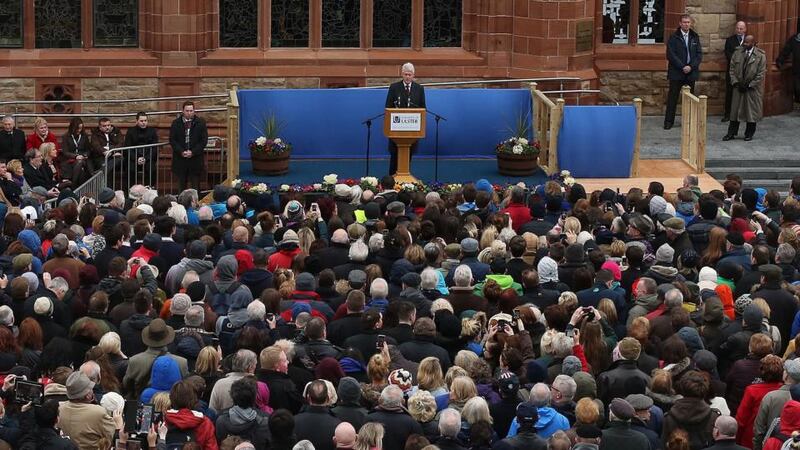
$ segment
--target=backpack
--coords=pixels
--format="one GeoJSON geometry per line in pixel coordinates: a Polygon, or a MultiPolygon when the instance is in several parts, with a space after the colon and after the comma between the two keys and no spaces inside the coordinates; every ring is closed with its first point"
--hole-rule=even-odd
{"type": "Polygon", "coordinates": [[[224,316],[228,314],[229,308],[229,298],[241,285],[241,283],[234,281],[224,292],[220,292],[215,284],[211,282],[208,286],[212,296],[211,299],[211,305],[214,312],[220,316],[224,316]]]}
{"type": "Polygon", "coordinates": [[[168,430],[165,438],[166,448],[168,450],[182,450],[185,444],[189,442],[196,442],[194,429],[188,429],[186,430],[178,428],[168,424],[168,430]]]}
{"type": "Polygon", "coordinates": [[[227,316],[223,318],[221,325],[219,336],[218,335],[220,346],[224,355],[227,355],[233,353],[239,332],[245,326],[235,327],[234,325],[227,316]]]}

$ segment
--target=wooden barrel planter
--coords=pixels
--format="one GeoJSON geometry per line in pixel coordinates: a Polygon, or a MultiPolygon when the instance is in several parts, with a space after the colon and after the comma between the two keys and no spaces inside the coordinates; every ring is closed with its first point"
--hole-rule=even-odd
{"type": "Polygon", "coordinates": [[[527,176],[531,175],[539,168],[538,161],[538,156],[526,155],[518,155],[503,153],[497,153],[497,158],[498,170],[501,175],[514,176],[527,176]]]}
{"type": "Polygon", "coordinates": [[[289,170],[290,151],[281,155],[273,156],[256,152],[251,154],[251,159],[253,172],[258,175],[263,175],[274,176],[286,174],[289,170]]]}

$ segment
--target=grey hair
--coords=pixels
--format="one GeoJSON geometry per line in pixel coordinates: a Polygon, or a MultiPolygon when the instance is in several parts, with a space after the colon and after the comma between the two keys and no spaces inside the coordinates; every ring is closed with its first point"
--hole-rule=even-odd
{"type": "Polygon", "coordinates": [[[440,413],[439,424],[438,426],[441,436],[455,438],[460,430],[461,426],[461,414],[458,410],[451,408],[446,408],[440,413]]]}
{"type": "Polygon", "coordinates": [[[177,225],[183,225],[188,224],[188,216],[186,208],[182,205],[178,203],[173,202],[171,206],[167,211],[167,215],[175,220],[177,225]]]}
{"type": "Polygon", "coordinates": [[[94,360],[90,360],[83,363],[78,370],[88,377],[92,382],[96,383],[100,382],[101,373],[101,369],[98,363],[94,360]]]}
{"type": "Polygon", "coordinates": [[[517,233],[510,227],[506,227],[501,230],[499,234],[498,238],[502,243],[507,244],[508,244],[511,239],[516,236],[517,236],[517,233]]]}
{"type": "Polygon", "coordinates": [[[421,279],[420,287],[423,289],[435,289],[437,284],[439,280],[438,272],[434,269],[430,268],[426,268],[426,269],[422,271],[420,275],[421,279]]]}
{"type": "Polygon", "coordinates": [[[2,121],[10,120],[14,122],[15,124],[15,117],[12,115],[4,115],[2,119],[2,121]]]}
{"type": "Polygon", "coordinates": [[[248,304],[247,309],[247,316],[249,320],[256,321],[260,321],[264,320],[266,313],[265,305],[259,300],[254,300],[248,304]]]}
{"type": "Polygon", "coordinates": [[[155,198],[159,196],[157,190],[153,189],[147,189],[142,195],[141,199],[141,203],[149,205],[153,206],[152,205],[152,204],[155,198]]]}
{"type": "Polygon", "coordinates": [[[551,401],[551,393],[550,389],[546,384],[542,383],[536,383],[531,390],[530,395],[530,403],[537,407],[537,408],[549,406],[551,401]]]}
{"type": "Polygon", "coordinates": [[[231,366],[233,372],[248,372],[250,368],[255,368],[257,363],[257,356],[253,351],[245,349],[239,349],[234,355],[232,359],[231,366]]]}
{"type": "Polygon", "coordinates": [[[124,191],[120,190],[116,190],[115,193],[114,201],[115,201],[117,206],[121,208],[125,207],[126,200],[124,191]]]}
{"type": "Polygon", "coordinates": [[[695,175],[689,174],[691,175],[687,175],[684,179],[685,183],[690,186],[698,186],[699,182],[699,178],[695,175]]]}
{"type": "Polygon", "coordinates": [[[315,450],[315,448],[313,444],[308,440],[302,440],[298,442],[292,447],[292,450],[315,450]]]}
{"type": "Polygon", "coordinates": [[[213,211],[210,206],[206,205],[202,206],[198,209],[198,219],[201,220],[212,220],[213,218],[213,211]]]}
{"type": "Polygon", "coordinates": [[[672,308],[679,307],[683,304],[684,298],[683,300],[683,295],[679,289],[673,288],[666,292],[664,299],[664,303],[667,308],[672,308]]]}
{"type": "Polygon", "coordinates": [[[408,63],[403,64],[401,68],[401,71],[408,71],[412,73],[415,73],[415,69],[414,65],[410,62],[406,62],[408,63]]]}
{"type": "Polygon", "coordinates": [[[181,281],[182,288],[187,289],[189,285],[195,282],[200,280],[199,275],[196,271],[192,270],[185,271],[185,273],[181,281]]]}
{"type": "Polygon", "coordinates": [[[472,271],[470,267],[466,265],[459,265],[455,270],[453,275],[453,279],[455,286],[460,287],[468,287],[472,282],[473,276],[472,271]]]}
{"type": "Polygon", "coordinates": [[[796,250],[790,244],[786,243],[782,243],[777,247],[775,259],[776,263],[791,263],[795,258],[796,254],[796,250]]]}
{"type": "Polygon", "coordinates": [[[572,347],[574,346],[574,342],[573,338],[568,337],[565,333],[559,331],[552,339],[552,343],[551,343],[553,355],[557,358],[564,358],[572,354],[572,347]]]}
{"type": "Polygon", "coordinates": [[[402,406],[403,400],[403,391],[397,385],[391,384],[384,388],[381,392],[379,400],[379,404],[384,407],[389,409],[396,408],[402,406]]]}
{"type": "Polygon", "coordinates": [[[194,202],[195,203],[199,200],[198,191],[195,189],[186,189],[178,195],[178,203],[185,205],[186,203],[190,203],[194,202]]]}
{"type": "MultiPolygon", "coordinates": [[[[184,317],[184,321],[187,326],[194,327],[201,327],[204,322],[204,310],[203,306],[197,305],[192,305],[187,311],[184,317]]],[[[248,316],[249,314],[249,306],[248,304],[248,316]]]]}
{"type": "Polygon", "coordinates": [[[65,293],[69,290],[69,286],[67,281],[62,277],[56,277],[51,280],[50,289],[53,290],[58,290],[65,293]]]}
{"type": "Polygon", "coordinates": [[[575,381],[572,377],[562,374],[557,376],[554,380],[552,384],[554,388],[558,390],[563,396],[567,400],[571,401],[573,398],[577,389],[577,385],[575,381]]]}
{"type": "Polygon", "coordinates": [[[490,413],[488,404],[484,398],[479,396],[477,396],[468,400],[462,409],[462,417],[469,425],[482,421],[491,424],[493,423],[493,419],[490,413]]]}
{"type": "Polygon", "coordinates": [[[388,297],[388,285],[385,279],[381,278],[377,278],[372,281],[370,288],[370,295],[374,298],[380,298],[382,299],[388,297]]]}
{"type": "Polygon", "coordinates": [[[370,252],[375,253],[382,249],[384,246],[383,234],[379,233],[374,233],[369,239],[368,245],[370,252]]]}
{"type": "Polygon", "coordinates": [[[285,339],[281,339],[277,341],[276,340],[275,345],[283,350],[286,355],[288,360],[292,361],[294,358],[296,350],[295,349],[295,344],[293,341],[285,339]]]}
{"type": "Polygon", "coordinates": [[[451,303],[447,300],[443,298],[440,298],[432,302],[430,309],[431,314],[435,314],[437,312],[441,310],[446,310],[454,313],[453,307],[451,303]]]}
{"type": "Polygon", "coordinates": [[[355,241],[351,244],[349,249],[348,256],[351,261],[360,262],[366,261],[369,255],[369,247],[360,239],[355,241]]]}
{"type": "Polygon", "coordinates": [[[715,426],[721,435],[728,437],[736,437],[738,429],[738,424],[735,418],[726,415],[722,415],[716,419],[715,426]]]}

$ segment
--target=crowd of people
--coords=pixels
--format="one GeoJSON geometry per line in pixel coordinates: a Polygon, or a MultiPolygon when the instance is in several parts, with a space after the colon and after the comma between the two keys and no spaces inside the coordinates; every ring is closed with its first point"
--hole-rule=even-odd
{"type": "Polygon", "coordinates": [[[60,193],[58,202],[34,217],[8,202],[0,239],[0,439],[6,447],[28,449],[317,449],[396,450],[525,449],[628,450],[775,449],[800,447],[800,353],[797,279],[800,262],[800,176],[785,199],[775,191],[743,188],[741,178],[730,174],[722,189],[703,193],[691,174],[677,192],[666,192],[659,182],[621,194],[611,189],[593,192],[555,180],[530,188],[518,185],[499,191],[485,178],[447,193],[402,190],[386,175],[374,191],[338,183],[325,196],[284,195],[277,210],[252,211],[236,191],[217,185],[211,204],[201,205],[193,188],[173,197],[138,184],[124,192],[102,191],[97,200],[60,193]]]}

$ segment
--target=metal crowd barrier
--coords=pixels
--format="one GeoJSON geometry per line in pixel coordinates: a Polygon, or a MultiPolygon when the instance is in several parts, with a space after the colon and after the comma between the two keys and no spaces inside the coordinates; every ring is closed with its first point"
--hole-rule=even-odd
{"type": "MultiPolygon", "coordinates": [[[[161,193],[177,194],[178,184],[171,169],[172,152],[162,149],[170,143],[163,142],[155,144],[114,148],[104,152],[104,163],[101,175],[97,177],[98,186],[96,192],[106,187],[127,192],[130,187],[137,184],[154,187],[161,193]],[[142,165],[138,163],[140,157],[146,159],[142,165]]],[[[226,172],[226,152],[225,139],[218,136],[211,136],[205,150],[205,173],[201,180],[201,186],[193,187],[199,190],[210,189],[224,181],[226,172]]]]}

